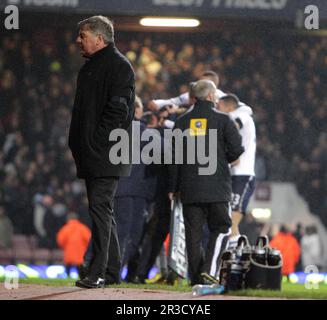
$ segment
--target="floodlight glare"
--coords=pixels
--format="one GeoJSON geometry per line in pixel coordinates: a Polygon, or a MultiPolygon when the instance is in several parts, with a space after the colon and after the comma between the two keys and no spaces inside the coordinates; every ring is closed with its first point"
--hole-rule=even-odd
{"type": "Polygon", "coordinates": [[[271,215],[272,213],[270,208],[255,208],[252,210],[252,214],[254,218],[259,219],[267,219],[271,218],[271,215]]]}
{"type": "Polygon", "coordinates": [[[182,27],[186,28],[191,27],[196,27],[200,25],[200,21],[196,19],[184,18],[156,18],[149,17],[145,18],[142,18],[139,23],[143,26],[164,27],[182,27]]]}

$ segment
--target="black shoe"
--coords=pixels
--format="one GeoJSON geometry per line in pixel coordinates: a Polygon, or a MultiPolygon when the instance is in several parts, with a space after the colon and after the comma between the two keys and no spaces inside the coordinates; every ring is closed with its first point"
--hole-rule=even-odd
{"type": "Polygon", "coordinates": [[[77,282],[75,284],[77,287],[91,289],[100,288],[104,288],[105,284],[105,280],[100,278],[94,280],[90,278],[87,277],[82,280],[75,281],[77,282]]]}
{"type": "Polygon", "coordinates": [[[202,282],[202,284],[206,284],[210,285],[215,284],[219,284],[219,280],[212,276],[207,273],[201,273],[201,277],[200,275],[202,282]]]}
{"type": "Polygon", "coordinates": [[[115,279],[110,279],[112,278],[108,279],[106,277],[105,282],[105,286],[112,285],[119,285],[121,284],[121,280],[115,279]]]}
{"type": "Polygon", "coordinates": [[[146,284],[145,279],[146,278],[142,277],[137,276],[131,279],[128,279],[128,283],[137,284],[146,284]]]}
{"type": "Polygon", "coordinates": [[[169,271],[166,281],[166,282],[168,285],[172,285],[173,286],[178,283],[178,281],[179,277],[177,273],[171,270],[170,269],[170,273],[169,271]]]}
{"type": "Polygon", "coordinates": [[[88,274],[88,268],[86,264],[83,264],[78,266],[78,270],[79,278],[82,279],[86,278],[88,274]]]}

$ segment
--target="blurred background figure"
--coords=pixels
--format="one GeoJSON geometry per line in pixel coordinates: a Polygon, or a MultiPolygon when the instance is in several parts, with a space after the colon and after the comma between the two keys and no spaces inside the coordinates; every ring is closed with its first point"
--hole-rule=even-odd
{"type": "Polygon", "coordinates": [[[59,197],[54,198],[53,196],[47,194],[39,197],[38,196],[35,204],[34,215],[34,225],[37,235],[38,246],[42,248],[53,249],[57,249],[56,236],[58,231],[65,222],[67,209],[66,205],[62,201],[64,200],[59,197]]]}
{"type": "Polygon", "coordinates": [[[10,220],[6,215],[4,206],[0,203],[0,249],[8,249],[12,247],[13,230],[13,226],[10,220]]]}
{"type": "Polygon", "coordinates": [[[303,270],[304,268],[304,271],[307,266],[313,265],[319,268],[321,265],[321,252],[322,254],[321,246],[321,242],[315,225],[310,225],[312,226],[307,226],[305,229],[305,233],[301,240],[302,258],[303,270]]]}
{"type": "Polygon", "coordinates": [[[64,263],[66,267],[66,273],[69,278],[70,275],[71,267],[76,266],[78,269],[80,277],[81,276],[80,272],[83,262],[83,258],[89,242],[91,236],[91,232],[89,228],[80,222],[76,213],[70,212],[67,216],[67,222],[59,231],[57,235],[57,242],[59,247],[63,249],[64,253],[64,263]]]}
{"type": "Polygon", "coordinates": [[[45,194],[47,195],[39,195],[35,197],[34,216],[34,226],[36,233],[38,245],[42,248],[48,248],[52,246],[50,242],[51,242],[48,232],[49,231],[46,225],[46,221],[48,217],[52,216],[51,212],[54,201],[52,196],[45,194]]]}
{"type": "Polygon", "coordinates": [[[302,238],[304,234],[304,229],[301,223],[297,223],[296,226],[294,233],[293,231],[293,235],[297,240],[300,245],[301,243],[301,253],[299,261],[296,266],[296,271],[303,271],[303,265],[302,261],[303,249],[301,242],[302,238]]]}
{"type": "Polygon", "coordinates": [[[288,277],[291,273],[295,272],[295,267],[299,260],[301,252],[300,246],[296,239],[288,229],[285,225],[282,225],[279,232],[273,238],[270,242],[270,246],[277,249],[281,252],[283,261],[282,274],[288,277]]]}
{"type": "MultiPolygon", "coordinates": [[[[147,194],[145,191],[147,187],[146,175],[145,172],[146,168],[145,164],[141,162],[141,163],[132,165],[131,174],[127,177],[121,177],[119,182],[114,201],[115,215],[117,226],[117,230],[122,258],[122,267],[128,262],[129,258],[135,254],[142,236],[143,229],[146,221],[147,213],[147,194]]],[[[135,116],[134,121],[137,121],[140,126],[140,134],[142,134],[146,127],[146,125],[142,119],[143,113],[143,104],[140,98],[136,96],[135,103],[135,116]]]]}
{"type": "MultiPolygon", "coordinates": [[[[134,254],[129,257],[128,266],[128,273],[125,281],[135,283],[144,283],[148,277],[149,273],[162,249],[165,240],[169,232],[170,222],[170,203],[167,194],[167,165],[163,164],[156,164],[152,163],[146,167],[145,173],[147,186],[145,189],[145,193],[150,201],[148,208],[149,213],[144,227],[142,236],[137,246],[137,250],[133,252],[134,254]]],[[[162,143],[161,155],[163,158],[164,152],[164,136],[163,136],[167,118],[170,113],[158,113],[149,111],[142,116],[146,124],[146,129],[156,134],[162,143]]],[[[167,272],[163,272],[160,278],[164,279],[168,276],[167,272]]]]}
{"type": "Polygon", "coordinates": [[[257,238],[260,234],[260,232],[262,228],[261,224],[256,221],[251,213],[247,213],[244,218],[241,222],[239,226],[240,234],[242,235],[246,235],[251,245],[255,245],[257,238]]]}

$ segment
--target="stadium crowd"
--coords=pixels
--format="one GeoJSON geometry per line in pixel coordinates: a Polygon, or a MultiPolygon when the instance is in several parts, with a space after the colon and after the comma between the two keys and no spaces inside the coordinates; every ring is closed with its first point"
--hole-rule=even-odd
{"type": "MultiPolygon", "coordinates": [[[[195,34],[186,41],[181,34],[165,34],[121,33],[116,45],[132,61],[137,77],[137,93],[142,98],[145,112],[142,121],[150,128],[164,126],[164,120],[175,117],[170,110],[164,110],[159,113],[147,110],[147,105],[152,99],[173,97],[187,91],[189,82],[197,79],[206,70],[215,70],[221,78],[220,88],[226,92],[233,92],[253,108],[257,129],[257,143],[256,174],[258,180],[295,182],[299,191],[306,198],[312,212],[320,216],[327,227],[327,100],[324,94],[327,90],[327,38],[285,37],[275,35],[243,34],[225,31],[217,34],[195,34]]],[[[0,206],[2,214],[9,218],[16,234],[36,235],[41,247],[56,248],[56,234],[65,223],[68,212],[77,212],[82,222],[89,225],[84,184],[76,179],[73,160],[67,145],[68,130],[75,89],[76,76],[82,61],[74,41],[76,34],[70,31],[60,32],[45,28],[41,31],[27,33],[17,32],[1,36],[0,43],[0,206]]],[[[149,204],[155,201],[153,176],[144,182],[144,197],[149,204]]],[[[162,174],[160,170],[154,174],[162,174]]]]}

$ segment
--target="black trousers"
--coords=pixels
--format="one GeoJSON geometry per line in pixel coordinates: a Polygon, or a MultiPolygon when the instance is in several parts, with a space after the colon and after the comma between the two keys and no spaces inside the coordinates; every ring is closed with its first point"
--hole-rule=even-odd
{"type": "Polygon", "coordinates": [[[146,279],[158,256],[162,248],[164,242],[169,232],[170,226],[170,201],[165,193],[157,198],[154,205],[153,214],[152,213],[144,229],[139,249],[128,261],[128,271],[127,280],[131,280],[136,275],[142,279],[146,279]]]}
{"type": "Polygon", "coordinates": [[[88,274],[90,278],[99,278],[113,280],[120,280],[121,258],[120,250],[117,233],[116,223],[114,218],[113,205],[114,196],[118,185],[119,177],[100,177],[98,178],[86,179],[86,186],[89,205],[89,213],[92,221],[91,254],[91,260],[89,266],[88,274]]]}
{"type": "Polygon", "coordinates": [[[147,278],[149,273],[155,262],[162,248],[164,242],[169,232],[170,224],[170,202],[166,194],[155,201],[153,220],[150,223],[151,227],[149,228],[147,233],[148,239],[148,243],[143,244],[148,248],[143,248],[144,253],[149,252],[149,255],[147,259],[145,259],[141,256],[139,268],[139,276],[142,278],[147,278]]]}
{"type": "Polygon", "coordinates": [[[122,257],[122,265],[125,265],[132,256],[134,256],[138,249],[139,244],[141,240],[143,231],[146,221],[147,214],[146,205],[146,199],[139,197],[133,197],[125,196],[123,197],[116,197],[114,203],[115,217],[116,217],[118,236],[122,257]]]}
{"type": "Polygon", "coordinates": [[[230,228],[232,223],[231,218],[231,210],[228,202],[218,202],[214,203],[183,204],[183,212],[185,228],[186,244],[188,259],[189,276],[192,286],[201,282],[200,276],[203,271],[215,277],[217,276],[221,255],[225,249],[229,238],[225,236],[230,233],[230,228]],[[209,237],[207,247],[204,251],[203,245],[204,229],[207,222],[209,233],[209,237]]]}

